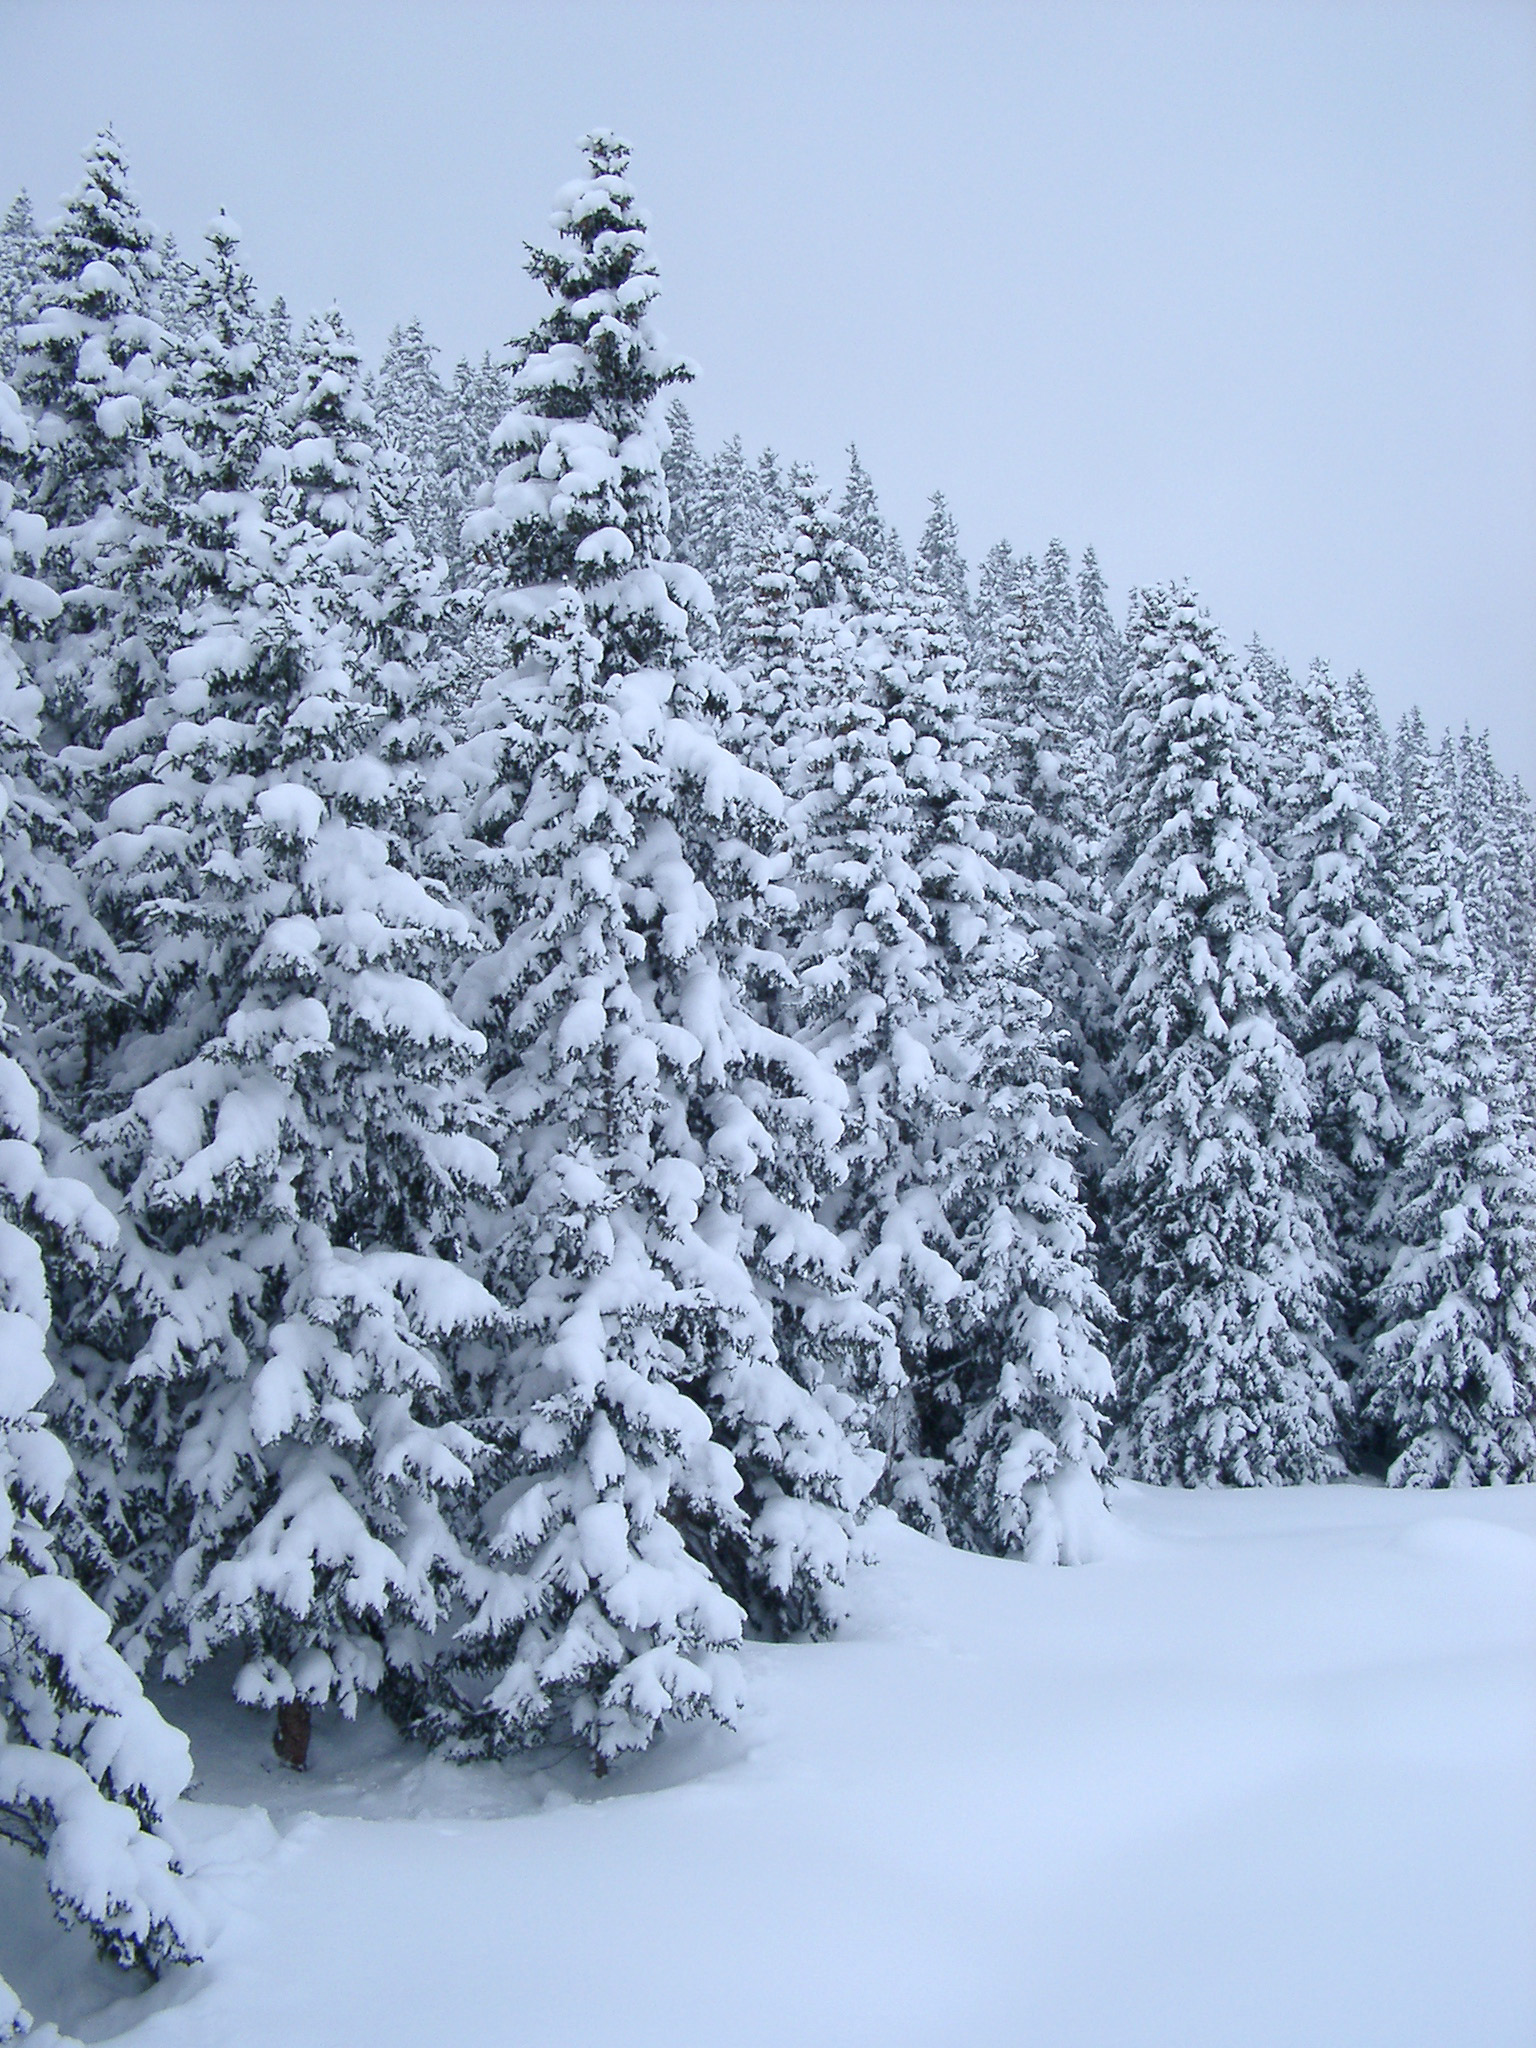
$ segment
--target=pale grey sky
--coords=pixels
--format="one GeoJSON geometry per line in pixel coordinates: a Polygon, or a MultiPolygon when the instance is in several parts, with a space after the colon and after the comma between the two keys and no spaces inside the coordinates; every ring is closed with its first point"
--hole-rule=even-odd
{"type": "Polygon", "coordinates": [[[852,438],[909,538],[935,486],[949,494],[973,561],[1001,534],[1035,551],[1053,534],[1096,546],[1114,587],[1186,574],[1239,643],[1255,629],[1294,664],[1319,653],[1369,674],[1390,717],[1418,699],[1432,722],[1491,724],[1503,762],[1536,782],[1536,8],[1519,0],[1038,1],[1011,6],[712,0],[712,4],[390,4],[390,0],[0,0],[0,205],[25,184],[45,218],[75,180],[79,149],[109,119],[128,148],[146,212],[192,250],[217,204],[241,221],[259,281],[303,312],[335,295],[372,353],[395,321],[420,315],[447,358],[504,342],[531,314],[519,244],[540,234],[584,128],[610,124],[630,138],[666,284],[660,324],[702,370],[690,400],[707,439],[737,431],[838,474],[852,438]]]}

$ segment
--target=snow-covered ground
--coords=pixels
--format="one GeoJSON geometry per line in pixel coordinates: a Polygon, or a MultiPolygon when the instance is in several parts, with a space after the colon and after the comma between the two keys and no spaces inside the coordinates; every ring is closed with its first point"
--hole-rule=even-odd
{"type": "Polygon", "coordinates": [[[292,1779],[268,1761],[266,1725],[208,1691],[172,1700],[190,1723],[202,1779],[182,1818],[213,1934],[206,1965],[137,1999],[23,1898],[10,1865],[0,1899],[0,1969],[87,2042],[115,2036],[143,2048],[488,2048],[502,2044],[833,2048],[1163,2048],[1529,2048],[1536,2019],[1536,1489],[1431,1495],[1350,1486],[1247,1493],[1118,1490],[1104,1561],[1072,1570],[1005,1564],[945,1550],[887,1522],[874,1532],[882,1562],[859,1577],[854,1625],[834,1644],[748,1651],[752,1714],[740,1734],[687,1733],[597,1784],[573,1761],[458,1770],[401,1747],[377,1717],[318,1729],[311,1773],[292,1779]]]}

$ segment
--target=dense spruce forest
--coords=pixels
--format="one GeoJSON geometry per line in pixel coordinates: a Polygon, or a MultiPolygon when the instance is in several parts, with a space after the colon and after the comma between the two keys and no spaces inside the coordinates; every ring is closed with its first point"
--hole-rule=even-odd
{"type": "Polygon", "coordinates": [[[1233,649],[1187,587],[1135,589],[1122,625],[1093,554],[999,542],[971,576],[942,495],[909,555],[856,454],[831,486],[795,461],[700,445],[651,313],[658,286],[622,143],[599,133],[529,268],[549,301],[531,334],[444,379],[421,326],[399,328],[371,373],[334,308],[297,327],[258,293],[222,214],[194,261],[145,224],[111,134],[46,232],[18,199],[0,236],[0,1123],[0,1832],[39,1851],[55,1901],[120,1961],[157,1967],[200,1942],[161,1822],[190,1776],[187,1745],[140,1688],[224,1657],[237,1700],[276,1714],[279,1755],[302,1766],[312,1710],[377,1695],[403,1728],[456,1759],[573,1737],[601,1769],[675,1719],[738,1712],[737,1643],[830,1630],[873,1503],[958,1547],[1072,1564],[1114,1474],[1176,1486],[1297,1484],[1366,1473],[1395,1486],[1492,1485],[1536,1475],[1536,825],[1483,735],[1384,729],[1366,681],[1233,649]]]}

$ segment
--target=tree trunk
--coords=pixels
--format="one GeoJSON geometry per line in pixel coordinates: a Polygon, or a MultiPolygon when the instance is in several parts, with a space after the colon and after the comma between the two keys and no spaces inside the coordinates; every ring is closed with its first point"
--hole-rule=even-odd
{"type": "Polygon", "coordinates": [[[296,1700],[279,1704],[277,1711],[277,1726],[273,1741],[274,1751],[283,1764],[296,1771],[306,1769],[311,1730],[311,1708],[309,1702],[296,1700]]]}

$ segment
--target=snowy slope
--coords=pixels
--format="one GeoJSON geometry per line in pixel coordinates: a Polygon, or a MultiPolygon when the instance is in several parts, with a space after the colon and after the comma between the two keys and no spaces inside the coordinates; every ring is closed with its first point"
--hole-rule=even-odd
{"type": "Polygon", "coordinates": [[[923,2048],[1038,2043],[1054,2048],[1528,2048],[1536,2006],[1536,1745],[1536,1489],[1430,1495],[1348,1486],[1239,1493],[1118,1491],[1106,1561],[1077,1569],[1030,1567],[947,1551],[888,1522],[875,1533],[884,1562],[857,1582],[857,1623],[836,1644],[748,1651],[752,1718],[740,1736],[689,1734],[597,1784],[572,1761],[518,1769],[425,1764],[376,1721],[320,1730],[306,1780],[263,1766],[264,1725],[206,1694],[172,1699],[190,1718],[202,1785],[183,1818],[217,1934],[207,1966],[140,2001],[98,2009],[123,1981],[80,1962],[78,1945],[0,1907],[0,1960],[36,2009],[61,2015],[87,2040],[119,2035],[136,2048],[492,2048],[501,2043],[923,2048]]]}

